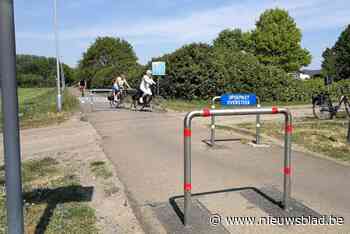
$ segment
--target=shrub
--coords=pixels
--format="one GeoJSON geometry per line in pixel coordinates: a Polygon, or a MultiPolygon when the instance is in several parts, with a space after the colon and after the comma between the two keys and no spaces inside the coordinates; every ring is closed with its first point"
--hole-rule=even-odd
{"type": "Polygon", "coordinates": [[[212,56],[213,56],[211,47],[209,45],[201,43],[197,44],[193,44],[187,45],[177,50],[173,53],[157,59],[158,60],[166,61],[167,65],[166,77],[161,78],[160,89],[161,95],[168,98],[180,98],[188,100],[197,99],[205,99],[209,98],[217,93],[217,83],[220,75],[214,62],[213,61],[212,56]]]}

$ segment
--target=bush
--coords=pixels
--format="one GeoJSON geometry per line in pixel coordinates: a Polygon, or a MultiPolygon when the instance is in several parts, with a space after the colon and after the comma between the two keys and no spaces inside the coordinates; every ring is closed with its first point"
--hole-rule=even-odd
{"type": "MultiPolygon", "coordinates": [[[[318,93],[326,91],[323,79],[313,79],[305,81],[295,79],[283,70],[276,67],[261,64],[253,54],[238,51],[226,50],[222,48],[213,48],[205,44],[191,44],[181,48],[173,53],[153,60],[167,61],[167,76],[161,79],[161,95],[166,98],[178,98],[188,100],[210,99],[211,97],[228,92],[249,92],[256,93],[262,101],[269,102],[308,102],[312,97],[318,93]]],[[[334,97],[337,88],[339,90],[339,84],[335,83],[331,90],[334,97]]]]}
{"type": "Polygon", "coordinates": [[[161,77],[160,88],[160,92],[162,96],[169,98],[180,98],[188,100],[197,99],[206,99],[216,95],[217,89],[217,82],[219,78],[219,74],[215,64],[212,59],[212,50],[210,46],[206,44],[198,44],[194,43],[194,44],[187,45],[177,50],[173,53],[154,60],[159,60],[166,61],[167,65],[166,77],[161,77]]]}
{"type": "Polygon", "coordinates": [[[170,54],[154,60],[159,60],[166,61],[167,65],[167,76],[161,80],[161,96],[168,98],[179,98],[187,100],[200,99],[209,99],[214,96],[222,94],[226,92],[254,92],[264,101],[293,101],[297,95],[297,87],[301,85],[302,81],[295,80],[282,70],[272,66],[267,66],[260,64],[257,58],[252,54],[218,48],[213,48],[205,44],[190,44],[170,54]]]}

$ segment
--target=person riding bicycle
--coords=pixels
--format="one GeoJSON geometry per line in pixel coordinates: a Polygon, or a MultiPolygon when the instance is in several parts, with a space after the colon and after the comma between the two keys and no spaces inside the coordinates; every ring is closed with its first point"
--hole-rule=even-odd
{"type": "Polygon", "coordinates": [[[119,91],[120,93],[120,88],[118,84],[117,80],[116,78],[112,80],[112,95],[114,98],[114,100],[116,96],[118,99],[119,91]]]}
{"type": "Polygon", "coordinates": [[[142,102],[143,104],[143,98],[147,95],[153,96],[152,95],[151,85],[155,85],[156,84],[152,78],[152,72],[151,70],[147,70],[146,74],[143,77],[141,81],[139,89],[142,91],[142,94],[139,100],[141,104],[142,102]]]}
{"type": "Polygon", "coordinates": [[[82,81],[81,79],[79,83],[79,87],[81,94],[81,96],[84,97],[85,95],[85,91],[87,84],[85,80],[86,79],[82,79],[82,81]]]}
{"type": "Polygon", "coordinates": [[[119,87],[122,92],[127,89],[130,89],[131,88],[126,79],[126,77],[123,73],[122,75],[117,77],[117,82],[119,87]]]}

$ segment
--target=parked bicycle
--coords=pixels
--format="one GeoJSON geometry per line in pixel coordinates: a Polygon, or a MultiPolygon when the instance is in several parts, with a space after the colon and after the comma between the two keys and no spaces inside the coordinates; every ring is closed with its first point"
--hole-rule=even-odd
{"type": "Polygon", "coordinates": [[[313,113],[316,118],[321,119],[332,119],[337,116],[336,115],[342,106],[343,105],[344,105],[345,111],[347,116],[350,117],[350,105],[348,96],[345,94],[343,89],[341,89],[341,97],[340,97],[337,105],[334,105],[328,92],[319,94],[312,99],[313,109],[313,113]]]}

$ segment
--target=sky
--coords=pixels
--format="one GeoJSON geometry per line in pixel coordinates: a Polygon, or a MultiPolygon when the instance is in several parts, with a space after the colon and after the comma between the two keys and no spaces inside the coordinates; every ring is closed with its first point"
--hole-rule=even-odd
{"type": "MultiPolygon", "coordinates": [[[[303,35],[301,46],[311,51],[313,59],[308,68],[313,69],[319,69],[322,62],[322,53],[325,48],[333,46],[340,34],[350,22],[350,0],[344,0],[207,0],[131,0],[127,1],[117,0],[57,0],[58,4],[60,54],[63,62],[75,67],[86,50],[98,36],[110,36],[123,38],[131,43],[138,57],[140,63],[145,64],[153,57],[157,57],[175,50],[186,44],[194,42],[202,42],[211,43],[222,30],[229,28],[240,28],[244,31],[252,30],[261,13],[267,9],[279,7],[288,10],[290,14],[295,20],[303,35]]],[[[17,53],[47,56],[55,56],[53,9],[54,0],[14,0],[15,6],[16,41],[17,53]]]]}

